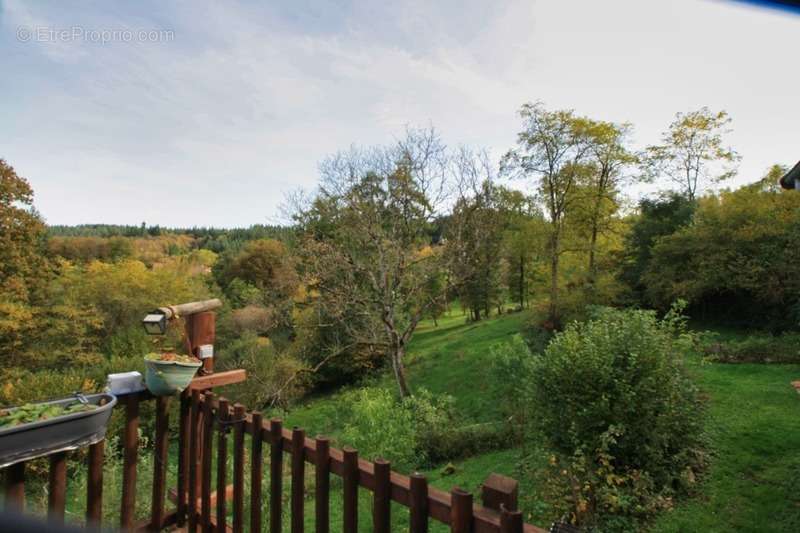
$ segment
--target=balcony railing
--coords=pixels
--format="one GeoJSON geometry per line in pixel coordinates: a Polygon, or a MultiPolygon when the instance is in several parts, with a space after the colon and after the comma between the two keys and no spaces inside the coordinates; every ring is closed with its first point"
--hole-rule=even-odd
{"type": "MultiPolygon", "coordinates": [[[[304,532],[307,497],[305,485],[307,464],[314,469],[314,529],[320,533],[330,531],[331,476],[341,477],[342,523],[332,525],[346,532],[358,532],[359,488],[371,492],[372,531],[383,533],[391,530],[392,502],[409,509],[410,532],[427,532],[430,519],[448,525],[453,533],[540,532],[544,530],[525,523],[517,505],[517,483],[512,479],[492,473],[482,486],[481,505],[474,503],[472,494],[456,487],[449,493],[430,486],[422,474],[408,476],[392,471],[389,461],[377,459],[373,462],[362,459],[353,448],[334,449],[326,437],[309,438],[302,428],[284,428],[280,419],[264,420],[261,414],[217,396],[210,389],[244,379],[243,370],[198,377],[179,398],[153,397],[147,391],[120,396],[116,409],[124,409],[122,490],[118,526],[127,531],[158,531],[168,528],[184,528],[189,531],[266,531],[282,533],[285,520],[293,533],[304,532]],[[139,448],[139,408],[142,401],[155,401],[154,456],[150,516],[141,522],[135,520],[137,471],[139,448]],[[167,467],[169,459],[169,402],[179,401],[177,487],[167,491],[167,467]],[[289,512],[284,516],[284,460],[289,463],[289,512]],[[262,516],[262,504],[268,499],[268,516],[262,516]],[[262,490],[265,474],[269,476],[268,490],[262,490]]],[[[89,526],[112,526],[102,523],[104,441],[89,446],[86,521],[89,526]]],[[[52,523],[64,522],[66,491],[66,451],[49,455],[48,520],[52,523]]],[[[24,509],[25,489],[25,462],[6,467],[5,508],[24,509]]]]}

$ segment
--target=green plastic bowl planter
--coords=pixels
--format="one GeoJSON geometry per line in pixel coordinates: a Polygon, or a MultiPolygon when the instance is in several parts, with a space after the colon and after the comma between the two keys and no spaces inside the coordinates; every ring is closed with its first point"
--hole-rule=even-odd
{"type": "Polygon", "coordinates": [[[146,372],[145,379],[146,385],[150,392],[157,396],[162,396],[173,395],[181,392],[187,387],[202,364],[200,361],[194,363],[174,361],[162,361],[145,359],[146,372]]]}

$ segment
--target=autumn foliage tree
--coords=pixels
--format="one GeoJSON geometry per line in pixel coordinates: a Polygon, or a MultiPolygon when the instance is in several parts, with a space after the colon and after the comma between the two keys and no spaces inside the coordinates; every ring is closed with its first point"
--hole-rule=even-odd
{"type": "Polygon", "coordinates": [[[537,189],[538,197],[550,225],[548,240],[550,272],[548,319],[554,326],[559,324],[560,259],[563,252],[563,245],[567,216],[571,211],[576,199],[575,192],[580,183],[592,171],[588,164],[592,122],[588,119],[578,116],[571,110],[547,110],[542,103],[524,104],[520,112],[524,127],[517,137],[517,145],[503,157],[502,167],[507,175],[533,180],[537,189]]]}
{"type": "Polygon", "coordinates": [[[34,291],[39,287],[47,268],[45,257],[45,224],[33,208],[33,192],[27,180],[17,175],[13,167],[0,158],[0,292],[4,297],[20,302],[28,302],[34,291]]]}
{"type": "Polygon", "coordinates": [[[621,193],[624,184],[633,179],[625,171],[639,160],[627,145],[630,128],[628,124],[617,124],[609,122],[597,121],[590,124],[588,134],[590,171],[584,189],[586,196],[583,213],[584,223],[584,231],[588,236],[588,280],[590,288],[595,285],[598,275],[598,240],[600,236],[614,230],[614,217],[619,207],[621,193]]]}

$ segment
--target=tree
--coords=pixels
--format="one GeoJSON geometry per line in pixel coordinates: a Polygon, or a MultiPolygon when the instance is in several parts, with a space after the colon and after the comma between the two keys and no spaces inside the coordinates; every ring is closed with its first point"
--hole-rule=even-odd
{"type": "Polygon", "coordinates": [[[17,175],[13,167],[7,164],[5,160],[0,159],[0,293],[6,298],[25,303],[29,301],[31,294],[42,285],[46,276],[48,267],[45,257],[45,226],[41,218],[33,209],[33,192],[27,180],[17,175]]]}
{"type": "Polygon", "coordinates": [[[359,346],[379,347],[389,357],[401,397],[412,394],[406,380],[404,359],[408,345],[420,320],[430,312],[445,295],[447,287],[433,281],[445,270],[442,246],[432,243],[431,227],[444,198],[446,175],[446,151],[436,132],[432,130],[408,130],[405,137],[392,146],[367,149],[353,148],[322,161],[320,186],[310,205],[298,211],[295,217],[305,236],[300,248],[305,279],[310,291],[318,295],[316,302],[325,321],[319,327],[329,327],[332,320],[344,334],[344,342],[331,351],[331,357],[359,346]]]}
{"type": "Polygon", "coordinates": [[[219,283],[223,288],[227,288],[234,280],[238,279],[255,287],[263,293],[265,305],[290,299],[298,288],[299,280],[293,259],[282,242],[272,239],[260,239],[246,243],[240,252],[218,263],[215,269],[219,283]]]}
{"type": "Polygon", "coordinates": [[[493,180],[493,173],[488,154],[474,152],[466,148],[461,148],[453,159],[452,168],[458,190],[458,197],[445,227],[445,235],[448,245],[447,250],[450,255],[451,272],[459,287],[459,295],[462,307],[469,310],[472,320],[481,320],[481,314],[488,316],[492,308],[501,302],[500,268],[503,222],[497,203],[498,198],[493,180]]]}
{"type": "Polygon", "coordinates": [[[646,169],[651,178],[665,177],[673,182],[678,188],[679,193],[694,201],[698,194],[711,184],[720,182],[736,175],[736,164],[741,157],[731,148],[724,145],[723,136],[730,132],[731,119],[725,111],[712,112],[706,106],[698,110],[686,113],[677,113],[676,118],[662,136],[662,144],[651,146],[646,149],[646,169]]]}
{"type": "Polygon", "coordinates": [[[589,287],[593,287],[597,278],[597,260],[598,236],[609,230],[611,218],[617,210],[619,193],[627,177],[624,172],[626,167],[636,162],[637,158],[625,145],[631,127],[625,123],[621,125],[602,121],[591,124],[589,131],[589,150],[593,171],[585,188],[589,195],[586,221],[589,236],[588,253],[588,275],[589,287]]]}
{"type": "Polygon", "coordinates": [[[652,199],[642,199],[638,206],[638,213],[629,220],[630,230],[625,238],[623,254],[623,265],[620,274],[620,278],[634,293],[639,303],[644,303],[644,294],[646,287],[643,277],[650,264],[654,244],[661,238],[670,235],[691,221],[695,208],[695,203],[680,195],[673,193],[660,198],[652,199]]]}
{"type": "Polygon", "coordinates": [[[528,299],[529,283],[535,264],[543,258],[548,230],[548,225],[541,211],[535,204],[535,199],[520,192],[502,187],[496,187],[498,208],[504,223],[502,242],[502,253],[506,264],[505,281],[511,300],[517,303],[520,309],[525,308],[528,299]]]}
{"type": "Polygon", "coordinates": [[[509,151],[503,158],[502,169],[510,175],[535,179],[539,197],[550,225],[549,245],[550,279],[548,318],[553,325],[559,325],[559,264],[566,217],[574,200],[575,189],[582,176],[586,176],[590,146],[590,132],[592,124],[588,119],[576,116],[572,110],[547,111],[541,103],[523,105],[520,114],[523,120],[523,130],[518,134],[517,147],[509,151]]]}
{"type": "Polygon", "coordinates": [[[698,313],[734,324],[761,325],[777,330],[796,327],[800,286],[800,214],[798,210],[798,198],[794,191],[781,191],[775,183],[785,169],[773,167],[765,179],[732,191],[726,191],[699,199],[692,223],[656,241],[651,251],[652,256],[641,278],[650,304],[664,308],[677,298],[686,299],[698,313]]]}

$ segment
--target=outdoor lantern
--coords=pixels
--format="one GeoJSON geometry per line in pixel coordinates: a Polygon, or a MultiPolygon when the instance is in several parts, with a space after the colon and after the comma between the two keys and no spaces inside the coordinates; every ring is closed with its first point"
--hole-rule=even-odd
{"type": "Polygon", "coordinates": [[[145,316],[142,322],[146,332],[150,335],[161,335],[165,334],[167,325],[167,318],[166,314],[159,310],[155,310],[145,316]]]}
{"type": "Polygon", "coordinates": [[[800,189],[800,162],[798,162],[789,172],[780,179],[780,184],[782,188],[787,189],[800,189]]]}

